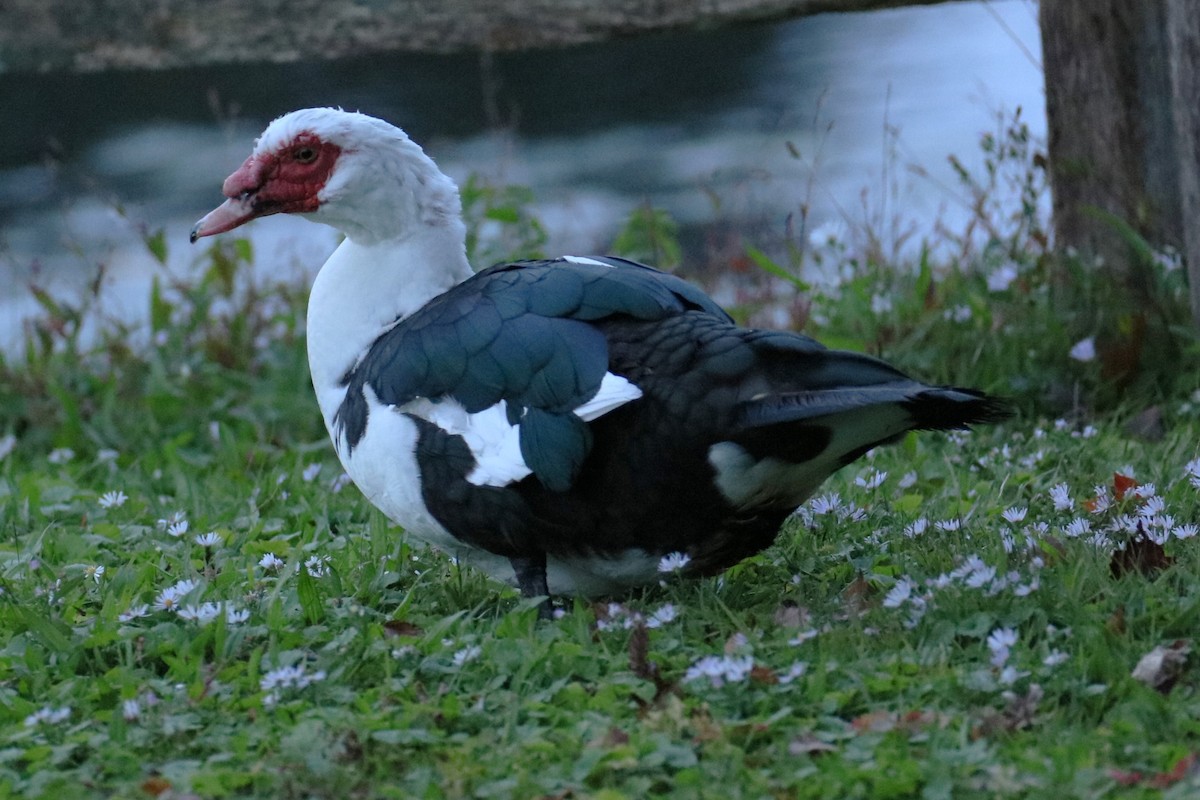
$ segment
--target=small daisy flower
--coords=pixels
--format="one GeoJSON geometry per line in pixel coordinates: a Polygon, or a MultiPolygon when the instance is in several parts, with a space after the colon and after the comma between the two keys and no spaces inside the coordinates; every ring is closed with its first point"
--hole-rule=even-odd
{"type": "Polygon", "coordinates": [[[179,538],[187,533],[189,529],[189,521],[186,519],[182,519],[167,526],[166,532],[173,537],[179,538]]]}
{"type": "Polygon", "coordinates": [[[189,604],[178,608],[177,613],[180,618],[189,621],[195,621],[202,625],[207,625],[216,619],[221,614],[221,609],[220,605],[214,602],[205,602],[198,606],[189,604]]]}
{"type": "Polygon", "coordinates": [[[727,682],[736,683],[744,681],[748,676],[753,667],[753,660],[752,656],[732,657],[706,656],[697,661],[687,670],[684,680],[689,681],[707,678],[713,687],[720,687],[727,682]]]}
{"type": "Polygon", "coordinates": [[[813,515],[833,514],[839,511],[842,507],[840,495],[837,491],[814,498],[810,503],[810,508],[813,515]]]}
{"type": "Polygon", "coordinates": [[[955,518],[935,522],[934,524],[936,528],[944,532],[953,532],[958,530],[961,526],[961,521],[955,518]]]}
{"type": "Polygon", "coordinates": [[[225,609],[225,616],[227,625],[235,625],[240,624],[248,620],[250,613],[248,609],[238,609],[230,605],[226,604],[225,609]]]}
{"type": "Polygon", "coordinates": [[[117,619],[121,622],[128,622],[148,615],[149,611],[149,606],[145,604],[130,606],[126,611],[119,614],[117,619]]]}
{"type": "Polygon", "coordinates": [[[51,464],[59,465],[67,463],[74,459],[75,453],[71,448],[56,448],[50,452],[47,458],[51,464]]]}
{"type": "Polygon", "coordinates": [[[916,520],[904,528],[903,533],[907,538],[914,538],[919,536],[927,530],[929,523],[926,517],[921,517],[916,520]]]}
{"type": "Polygon", "coordinates": [[[1191,523],[1187,523],[1182,525],[1177,526],[1172,529],[1172,535],[1178,539],[1189,539],[1197,535],[1200,530],[1196,524],[1191,523]]]}
{"type": "Polygon", "coordinates": [[[137,699],[134,698],[123,701],[121,710],[122,716],[126,721],[131,722],[137,721],[141,715],[141,706],[137,699]]]}
{"type": "Polygon", "coordinates": [[[321,471],[323,466],[321,463],[312,463],[305,467],[302,473],[302,478],[304,482],[311,482],[317,478],[321,471]]]}
{"type": "Polygon", "coordinates": [[[460,667],[478,658],[482,651],[481,647],[477,645],[470,645],[455,652],[452,658],[452,662],[456,667],[460,667]]]}
{"type": "Polygon", "coordinates": [[[1069,351],[1070,358],[1082,362],[1088,362],[1092,361],[1096,358],[1095,337],[1088,337],[1075,343],[1069,351]]]}
{"type": "Polygon", "coordinates": [[[893,586],[884,597],[882,605],[887,608],[898,608],[911,598],[914,585],[912,581],[906,577],[901,577],[893,586]]]}
{"type": "Polygon", "coordinates": [[[123,491],[117,490],[106,492],[99,497],[97,502],[100,507],[104,509],[116,508],[121,506],[129,499],[123,491]]]}
{"type": "Polygon", "coordinates": [[[338,493],[346,486],[351,483],[351,479],[349,475],[344,472],[334,479],[330,486],[330,490],[334,493],[338,493]]]}
{"type": "Polygon", "coordinates": [[[326,555],[313,555],[304,562],[305,569],[311,577],[322,577],[326,575],[328,571],[330,561],[330,557],[326,555]]]}
{"type": "Polygon", "coordinates": [[[674,552],[664,555],[660,560],[657,568],[660,573],[671,573],[680,571],[690,562],[691,558],[688,554],[681,552],[674,552]]]}
{"type": "Polygon", "coordinates": [[[323,680],[327,674],[323,671],[308,673],[302,665],[284,666],[268,672],[260,679],[260,688],[264,691],[268,691],[291,688],[302,689],[317,681],[323,680]]]}
{"type": "Polygon", "coordinates": [[[867,476],[860,476],[855,479],[855,484],[866,489],[871,490],[879,487],[886,479],[888,475],[887,471],[872,470],[867,476]]]}
{"type": "Polygon", "coordinates": [[[68,707],[55,708],[47,706],[29,715],[24,719],[24,727],[33,727],[42,724],[57,724],[66,721],[70,716],[72,710],[68,707]]]}
{"type": "Polygon", "coordinates": [[[1002,518],[1011,524],[1016,525],[1025,519],[1028,511],[1027,507],[1008,507],[1002,513],[1002,518]]]}
{"type": "Polygon", "coordinates": [[[1069,659],[1069,655],[1059,650],[1056,649],[1051,651],[1043,660],[1043,664],[1048,667],[1053,667],[1065,662],[1069,659]]]}
{"type": "Polygon", "coordinates": [[[991,663],[996,667],[1001,667],[1005,665],[1010,655],[1010,648],[1018,642],[1016,630],[1008,628],[999,628],[992,631],[987,638],[986,645],[992,654],[991,663]]]}
{"type": "Polygon", "coordinates": [[[90,565],[84,568],[84,576],[93,579],[95,583],[99,584],[106,570],[103,565],[90,565]]]}
{"type": "Polygon", "coordinates": [[[1015,265],[1011,263],[1006,263],[995,270],[986,278],[986,283],[988,290],[994,293],[1002,292],[1008,289],[1018,276],[1018,272],[1015,265]]]}
{"type": "Polygon", "coordinates": [[[264,569],[271,571],[276,571],[284,566],[285,562],[273,553],[265,553],[257,564],[264,569]]]}
{"type": "Polygon", "coordinates": [[[203,534],[200,534],[194,537],[195,544],[207,549],[215,547],[221,543],[222,539],[221,535],[214,531],[203,534]]]}
{"type": "Polygon", "coordinates": [[[1055,511],[1068,511],[1073,509],[1074,504],[1069,495],[1069,489],[1066,483],[1060,483],[1051,488],[1049,492],[1055,511]]]}
{"type": "Polygon", "coordinates": [[[898,488],[902,490],[906,490],[917,484],[918,476],[916,471],[909,471],[902,476],[898,482],[898,488]]]}
{"type": "Polygon", "coordinates": [[[14,434],[8,434],[0,438],[0,461],[2,461],[8,457],[15,448],[17,440],[14,434]]]}
{"type": "Polygon", "coordinates": [[[649,628],[658,628],[675,620],[678,616],[677,610],[673,604],[667,603],[660,607],[646,619],[646,626],[649,628]]]}
{"type": "Polygon", "coordinates": [[[807,670],[807,664],[804,662],[796,661],[784,672],[778,675],[778,680],[780,684],[787,685],[804,675],[807,670]]]}

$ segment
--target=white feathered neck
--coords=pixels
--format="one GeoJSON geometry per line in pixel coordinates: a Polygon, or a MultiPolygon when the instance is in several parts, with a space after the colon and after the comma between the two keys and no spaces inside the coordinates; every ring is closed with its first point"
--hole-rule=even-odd
{"type": "Polygon", "coordinates": [[[472,274],[465,252],[465,232],[457,187],[402,130],[370,116],[333,109],[304,109],[274,120],[256,143],[255,154],[273,152],[305,132],[338,146],[342,151],[319,197],[319,210],[301,216],[337,228],[347,237],[321,268],[310,293],[307,327],[310,370],[326,420],[333,415],[326,398],[381,333],[472,274]]]}

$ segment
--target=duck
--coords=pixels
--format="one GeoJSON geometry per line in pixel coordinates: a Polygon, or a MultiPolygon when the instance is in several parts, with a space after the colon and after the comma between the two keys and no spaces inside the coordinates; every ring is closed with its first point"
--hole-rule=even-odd
{"type": "Polygon", "coordinates": [[[1006,400],[971,388],[929,385],[870,355],[827,348],[803,333],[740,326],[706,292],[670,273],[611,255],[575,255],[499,263],[476,272],[469,263],[458,187],[406,133],[383,119],[329,107],[289,112],[268,124],[243,164],[221,185],[225,201],[194,224],[190,241],[230,231],[263,216],[290,214],[333,227],[345,236],[312,281],[306,324],[308,360],[317,403],[343,470],[371,504],[411,536],[516,587],[548,616],[554,596],[616,596],[661,581],[664,563],[689,576],[713,576],[772,545],[788,518],[835,472],[878,446],[895,442],[913,430],[951,430],[1003,421],[1011,412],[1006,400]]]}

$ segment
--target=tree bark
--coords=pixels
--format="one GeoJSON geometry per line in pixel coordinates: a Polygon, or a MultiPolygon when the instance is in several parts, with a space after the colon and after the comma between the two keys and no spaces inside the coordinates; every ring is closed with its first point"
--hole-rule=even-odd
{"type": "Polygon", "coordinates": [[[850,11],[945,2],[949,0],[86,0],[0,0],[0,72],[71,70],[92,71],[116,68],[163,68],[250,61],[278,62],[402,51],[444,53],[468,50],[502,51],[578,44],[667,29],[700,28],[780,19],[833,11],[850,11]]]}
{"type": "Polygon", "coordinates": [[[1188,272],[1191,306],[1194,324],[1200,328],[1200,24],[1192,0],[1167,0],[1168,51],[1171,67],[1172,97],[1178,165],[1180,220],[1182,230],[1181,249],[1188,272]]]}
{"type": "Polygon", "coordinates": [[[1154,248],[1174,247],[1184,254],[1190,272],[1193,314],[1200,323],[1200,231],[1195,230],[1200,216],[1200,105],[1200,82],[1195,71],[1200,67],[1200,19],[1191,0],[1041,0],[1040,13],[1049,136],[1048,146],[1056,244],[1100,257],[1136,291],[1145,285],[1144,260],[1137,257],[1119,223],[1127,224],[1154,248]]]}

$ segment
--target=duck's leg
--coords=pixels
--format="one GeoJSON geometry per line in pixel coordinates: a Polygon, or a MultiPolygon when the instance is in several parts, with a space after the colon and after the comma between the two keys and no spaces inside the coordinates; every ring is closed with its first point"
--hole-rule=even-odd
{"type": "Polygon", "coordinates": [[[527,556],[516,556],[509,559],[514,570],[521,595],[528,598],[541,597],[546,598],[538,607],[538,619],[551,619],[553,615],[553,608],[549,591],[546,571],[547,567],[545,552],[527,556]]]}

